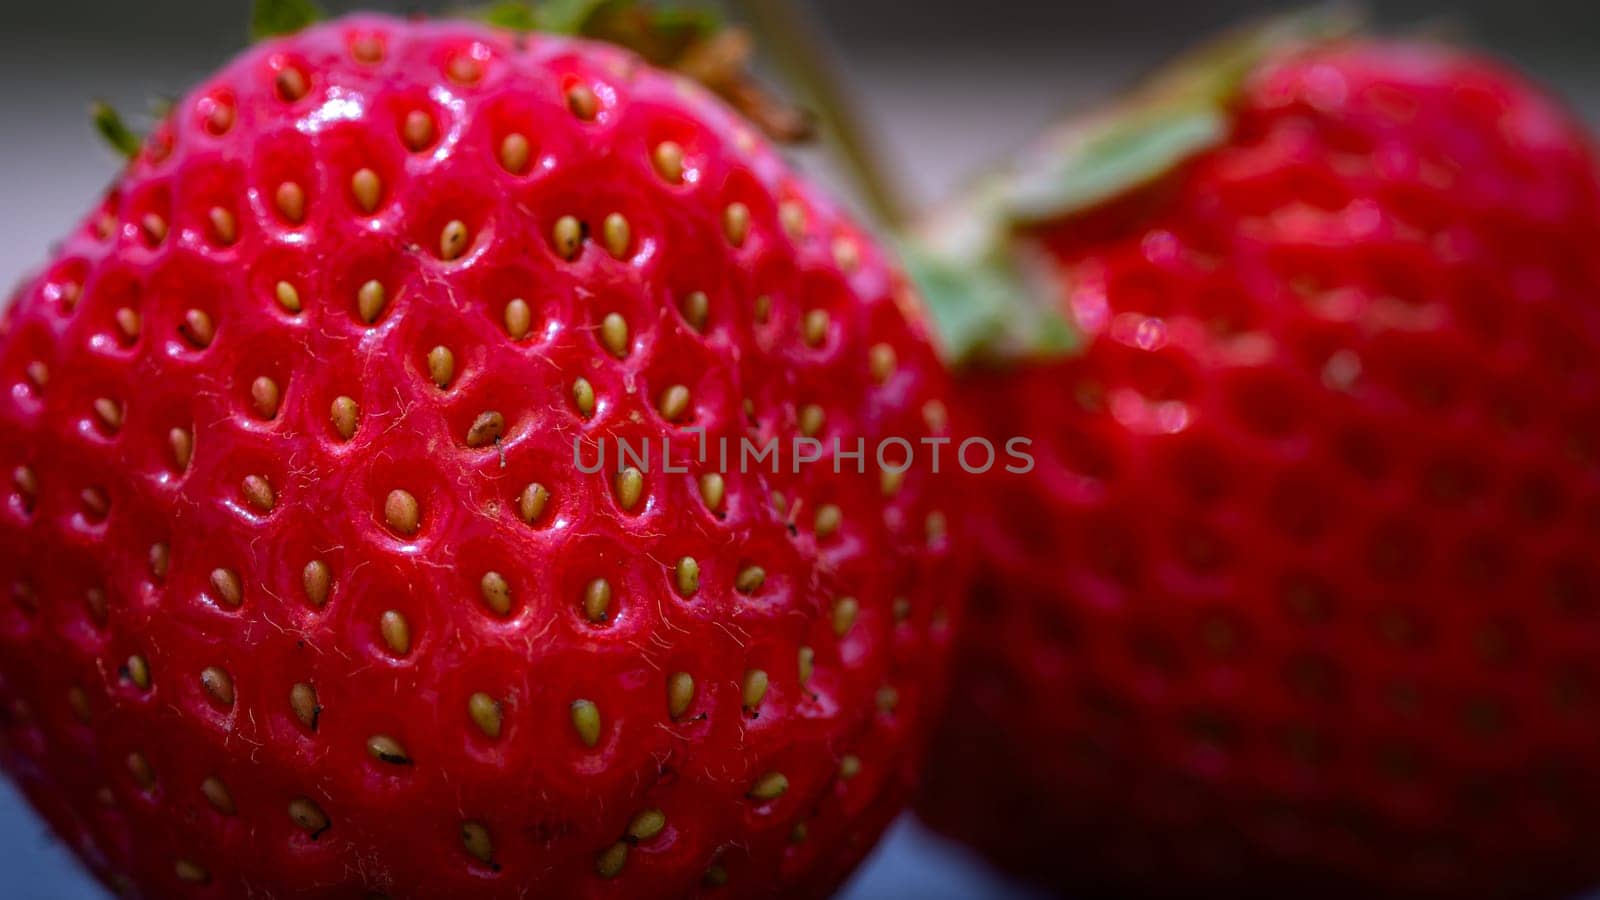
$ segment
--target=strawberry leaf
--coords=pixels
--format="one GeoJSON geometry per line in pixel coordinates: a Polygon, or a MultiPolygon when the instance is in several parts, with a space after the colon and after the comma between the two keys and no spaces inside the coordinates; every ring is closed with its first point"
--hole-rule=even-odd
{"type": "Polygon", "coordinates": [[[97,132],[108,145],[123,158],[131,160],[138,152],[142,143],[142,138],[130,129],[116,110],[107,103],[98,101],[90,105],[90,113],[93,124],[97,132]]]}
{"type": "Polygon", "coordinates": [[[533,6],[533,19],[538,30],[559,34],[578,35],[583,33],[603,7],[611,5],[610,0],[545,0],[533,6]]]}
{"type": "Polygon", "coordinates": [[[1048,220],[1085,211],[1155,180],[1178,167],[1185,160],[1220,142],[1225,137],[1228,121],[1219,110],[1200,108],[1192,110],[1162,110],[1163,114],[1115,119],[1060,137],[1030,164],[1016,171],[1005,190],[1006,206],[1013,218],[1022,222],[1048,220]]]}
{"type": "Polygon", "coordinates": [[[1035,261],[1009,255],[1002,248],[977,259],[964,259],[931,251],[927,247],[913,244],[902,247],[901,260],[909,276],[918,287],[938,331],[945,359],[965,362],[976,360],[999,362],[1035,357],[1054,357],[1074,351],[1080,343],[1078,331],[1051,302],[1041,286],[1049,280],[1045,273],[1033,273],[1035,261]]]}
{"type": "Polygon", "coordinates": [[[812,135],[812,117],[805,111],[763,88],[750,72],[751,42],[744,30],[725,26],[713,10],[695,6],[658,6],[645,0],[502,0],[487,7],[469,8],[463,14],[502,28],[517,31],[573,35],[607,42],[629,49],[653,65],[674,70],[703,85],[741,112],[768,136],[780,142],[796,142],[812,135]]]}
{"type": "Polygon", "coordinates": [[[611,39],[620,31],[631,32],[631,36],[648,35],[652,40],[679,42],[710,36],[721,24],[712,10],[698,8],[656,7],[641,0],[502,0],[476,12],[476,17],[494,26],[525,32],[536,31],[548,33],[611,39]]]}
{"type": "Polygon", "coordinates": [[[1233,105],[1247,78],[1272,56],[1307,44],[1337,39],[1359,29],[1359,17],[1342,6],[1322,6],[1266,20],[1213,41],[1171,63],[1108,109],[1053,130],[1008,170],[984,180],[918,232],[904,254],[907,269],[923,294],[942,336],[948,360],[957,364],[975,359],[1012,360],[1073,353],[1082,341],[1062,307],[1062,275],[1054,270],[1030,233],[1039,224],[1062,222],[1153,183],[1228,138],[1233,105]]]}
{"type": "Polygon", "coordinates": [[[1014,223],[1025,224],[1073,216],[1153,182],[1226,138],[1231,106],[1248,75],[1272,56],[1312,43],[1328,41],[1349,34],[1360,26],[1359,16],[1343,6],[1316,6],[1246,26],[1206,43],[1165,66],[1119,102],[1104,111],[1055,130],[1014,168],[1001,188],[1004,212],[1014,223]]]}
{"type": "Polygon", "coordinates": [[[653,11],[652,18],[656,28],[664,32],[674,33],[696,38],[708,37],[722,27],[722,21],[714,11],[708,8],[690,7],[665,7],[653,11]]]}
{"type": "Polygon", "coordinates": [[[324,13],[314,0],[254,0],[250,25],[251,40],[258,41],[277,36],[293,34],[324,18],[324,13]]]}
{"type": "Polygon", "coordinates": [[[477,17],[487,24],[492,26],[520,32],[529,32],[538,29],[534,7],[530,3],[517,0],[507,0],[481,10],[477,17]]]}

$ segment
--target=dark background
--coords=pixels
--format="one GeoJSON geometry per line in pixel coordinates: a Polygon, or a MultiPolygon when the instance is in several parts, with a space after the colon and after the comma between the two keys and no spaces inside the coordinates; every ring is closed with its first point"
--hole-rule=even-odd
{"type": "MultiPolygon", "coordinates": [[[[1206,3],[1166,0],[1078,3],[1020,0],[800,0],[832,37],[852,95],[879,134],[889,167],[915,200],[930,202],[984,163],[1004,156],[1045,123],[1103,97],[1186,44],[1233,21],[1293,5],[1236,0],[1206,3]]],[[[92,195],[115,174],[116,161],[91,133],[85,109],[90,98],[111,99],[136,123],[154,100],[178,95],[244,44],[247,0],[0,0],[0,291],[42,259],[50,242],[87,208],[92,195]]],[[[1406,0],[1367,5],[1384,31],[1423,31],[1474,43],[1513,60],[1552,87],[1592,122],[1600,123],[1600,12],[1597,0],[1453,0],[1406,0]]],[[[997,881],[964,855],[903,822],[845,892],[851,900],[912,896],[924,898],[1026,897],[1019,888],[997,881]]],[[[0,895],[46,900],[99,896],[6,784],[0,786],[0,895]]],[[[442,8],[445,4],[373,0],[364,6],[402,12],[442,8]]],[[[826,174],[826,161],[812,153],[803,162],[826,174]]],[[[325,6],[344,11],[356,4],[326,0],[325,6]]]]}

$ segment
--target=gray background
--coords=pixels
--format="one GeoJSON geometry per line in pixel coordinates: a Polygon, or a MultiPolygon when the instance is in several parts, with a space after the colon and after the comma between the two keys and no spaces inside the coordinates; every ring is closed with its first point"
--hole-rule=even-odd
{"type": "MultiPolygon", "coordinates": [[[[1030,0],[821,0],[808,4],[834,40],[852,91],[881,136],[884,153],[909,195],[923,203],[938,196],[985,162],[1005,154],[1046,122],[1103,96],[1197,36],[1251,13],[1283,8],[1280,3],[1167,0],[1083,4],[1030,0]]],[[[0,0],[0,288],[42,260],[50,241],[65,231],[115,170],[115,162],[91,134],[84,110],[89,99],[102,96],[129,112],[146,109],[152,99],[177,95],[243,44],[245,0],[0,0]]],[[[1512,59],[1552,86],[1592,122],[1600,122],[1600,5],[1592,0],[1498,2],[1494,0],[1408,1],[1370,4],[1383,26],[1457,35],[1512,59]]],[[[1025,897],[1024,890],[995,879],[967,856],[903,822],[846,890],[847,897],[1025,897]]],[[[0,894],[43,900],[99,896],[6,784],[0,783],[0,894]]],[[[365,5],[398,11],[437,8],[440,4],[372,1],[365,5]]],[[[828,178],[826,161],[811,154],[803,162],[828,178]]]]}

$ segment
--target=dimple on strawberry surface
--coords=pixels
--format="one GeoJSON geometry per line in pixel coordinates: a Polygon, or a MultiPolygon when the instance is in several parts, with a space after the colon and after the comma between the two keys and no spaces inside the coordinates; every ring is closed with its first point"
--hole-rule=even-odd
{"type": "Polygon", "coordinates": [[[984,556],[956,663],[956,696],[936,742],[923,816],[1008,867],[1073,896],[1357,896],[1560,897],[1600,881],[1592,840],[1600,825],[1600,734],[1595,675],[1600,629],[1600,197],[1590,139],[1565,111],[1498,64],[1443,46],[1361,39],[1296,52],[1255,69],[1230,105],[1222,140],[1149,184],[1077,216],[1024,229],[1018,239],[1045,261],[1052,300],[1079,329],[1083,346],[1067,358],[969,375],[961,408],[994,434],[1029,436],[1038,468],[1025,478],[995,473],[967,492],[990,507],[971,522],[984,556]]]}
{"type": "Polygon", "coordinates": [[[0,455],[6,477],[0,524],[0,671],[5,767],[68,844],[109,886],[146,897],[750,896],[825,893],[871,845],[907,791],[954,608],[940,485],[916,469],[891,483],[845,466],[718,465],[716,440],[920,436],[942,429],[942,377],[911,295],[880,252],[739,119],[698,87],[611,46],[455,24],[361,16],[254,46],[177,104],[95,210],[15,296],[0,332],[0,455]]]}

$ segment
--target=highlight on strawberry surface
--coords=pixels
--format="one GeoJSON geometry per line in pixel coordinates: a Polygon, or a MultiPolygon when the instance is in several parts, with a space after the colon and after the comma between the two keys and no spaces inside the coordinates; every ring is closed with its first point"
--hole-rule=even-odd
{"type": "MultiPolygon", "coordinates": [[[[412,15],[324,10],[311,0],[256,0],[246,47],[229,59],[215,33],[172,40],[204,75],[140,116],[95,99],[87,123],[112,153],[58,192],[62,226],[21,200],[14,217],[64,236],[0,251],[19,284],[0,314],[0,806],[0,859],[22,896],[251,897],[1348,897],[1558,900],[1600,888],[1600,682],[1600,171],[1588,125],[1519,67],[1419,28],[1379,29],[1345,7],[1313,7],[1230,26],[1217,11],[1159,1],[1138,9],[926,1],[912,17],[888,0],[738,0],[724,9],[633,0],[506,0],[412,15]],[[1173,48],[1201,25],[1218,34],[1115,93],[1163,27],[1173,48]],[[964,153],[977,168],[937,190],[908,189],[964,153]],[[1032,138],[1038,122],[1093,95],[1100,100],[1032,138]],[[31,851],[41,821],[64,852],[31,851]]],[[[1555,38],[1524,60],[1574,92],[1600,81],[1591,61],[1545,66],[1555,38]]],[[[43,170],[2,152],[17,185],[43,170]]]]}

